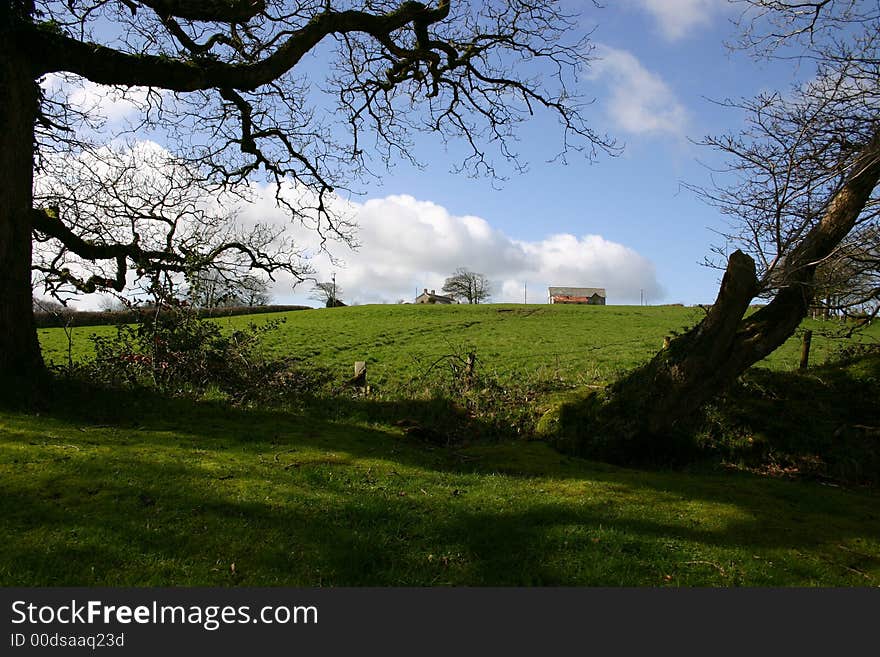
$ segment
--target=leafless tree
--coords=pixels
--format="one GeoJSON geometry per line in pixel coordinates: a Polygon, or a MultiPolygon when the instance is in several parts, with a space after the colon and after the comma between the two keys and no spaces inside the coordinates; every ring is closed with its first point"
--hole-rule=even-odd
{"type": "Polygon", "coordinates": [[[131,278],[152,280],[171,273],[198,282],[212,281],[218,304],[254,270],[271,277],[281,270],[300,280],[310,271],[281,226],[238,222],[235,210],[246,190],[225,193],[203,177],[193,163],[174,157],[153,142],[133,145],[84,148],[74,157],[71,153],[44,155],[34,187],[34,202],[50,209],[35,219],[33,258],[34,282],[57,298],[66,298],[72,293],[89,293],[104,289],[121,292],[133,283],[131,278]]]}
{"type": "Polygon", "coordinates": [[[116,312],[125,310],[127,308],[126,304],[126,300],[118,296],[111,294],[106,294],[101,297],[99,304],[99,309],[104,312],[116,312]]]}
{"type": "Polygon", "coordinates": [[[74,331],[73,322],[76,311],[75,309],[52,299],[33,297],[33,312],[51,316],[54,318],[56,325],[60,327],[64,333],[67,344],[67,366],[70,371],[73,367],[73,335],[74,331]]]}
{"type": "Polygon", "coordinates": [[[345,305],[341,300],[342,290],[334,280],[329,282],[319,282],[315,284],[310,295],[310,298],[324,303],[327,308],[345,305]]]}
{"type": "Polygon", "coordinates": [[[880,310],[880,228],[870,225],[855,233],[839,246],[834,257],[826,260],[817,268],[813,284],[815,291],[812,309],[814,317],[828,318],[859,318],[849,329],[856,330],[873,319],[880,310]]]}
{"type": "Polygon", "coordinates": [[[201,308],[212,308],[234,306],[246,306],[250,307],[268,305],[270,298],[266,281],[256,276],[249,274],[238,276],[229,276],[227,271],[220,269],[210,268],[192,274],[189,278],[189,287],[187,291],[187,298],[193,306],[201,308]]]}
{"type": "Polygon", "coordinates": [[[811,80],[788,91],[724,104],[744,112],[748,126],[738,134],[707,138],[704,143],[726,155],[729,165],[717,175],[718,185],[696,190],[731,220],[723,243],[716,251],[726,268],[716,301],[701,323],[676,339],[653,360],[610,387],[606,403],[597,409],[597,422],[579,438],[582,451],[618,460],[667,457],[674,448],[676,427],[689,419],[700,406],[723,390],[753,364],[767,356],[791,336],[812,307],[822,282],[816,274],[831,263],[852,261],[853,246],[877,229],[880,156],[880,7],[876,1],[783,2],[774,0],[741,0],[743,35],[741,45],[761,56],[792,58],[815,69],[811,80]],[[754,314],[745,315],[755,297],[768,302],[754,314]]]}
{"type": "Polygon", "coordinates": [[[0,223],[0,371],[37,372],[43,368],[30,308],[31,270],[33,265],[51,291],[117,289],[138,276],[155,277],[223,258],[266,272],[302,272],[275,235],[260,229],[243,237],[229,226],[221,208],[189,202],[188,186],[217,195],[240,195],[255,183],[272,184],[279,207],[327,240],[351,241],[354,227],[334,207],[346,185],[373,174],[373,163],[412,157],[412,133],[426,129],[444,138],[461,138],[468,149],[461,166],[473,174],[499,175],[498,162],[519,164],[512,146],[517,125],[541,109],[556,115],[561,125],[561,154],[577,150],[589,156],[614,149],[612,142],[586,125],[573,81],[591,56],[587,35],[556,0],[495,0],[481,3],[393,1],[269,0],[91,0],[83,2],[4,0],[0,9],[0,223]],[[138,149],[131,145],[132,160],[115,146],[121,138],[153,135],[171,155],[171,195],[137,199],[119,187],[103,196],[108,203],[98,208],[82,194],[74,202],[51,187],[35,191],[34,172],[97,155],[109,158],[110,167],[96,166],[90,177],[123,180],[139,170],[138,149]],[[100,116],[101,104],[111,92],[140,111],[121,128],[100,116]],[[71,102],[70,85],[95,90],[92,107],[71,102]],[[58,260],[41,251],[31,260],[33,238],[61,254],[58,260]],[[187,240],[197,229],[211,231],[197,247],[187,240]],[[336,111],[327,111],[327,98],[334,99],[336,111]]]}
{"type": "Polygon", "coordinates": [[[70,313],[75,312],[73,308],[67,307],[61,303],[53,299],[42,297],[33,297],[33,311],[39,313],[39,312],[55,314],[70,313]]]}
{"type": "Polygon", "coordinates": [[[265,280],[253,275],[247,275],[236,282],[234,297],[239,304],[250,307],[265,306],[271,302],[271,296],[269,292],[269,288],[265,280]]]}
{"type": "Polygon", "coordinates": [[[489,299],[491,295],[491,283],[484,274],[474,272],[464,268],[458,268],[453,275],[445,280],[442,291],[454,298],[460,300],[465,300],[470,304],[478,304],[489,299]]]}

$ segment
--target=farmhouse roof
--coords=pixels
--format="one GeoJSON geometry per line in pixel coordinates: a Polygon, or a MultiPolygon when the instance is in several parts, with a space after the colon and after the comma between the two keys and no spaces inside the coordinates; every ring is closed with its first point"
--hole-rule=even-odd
{"type": "Polygon", "coordinates": [[[422,299],[429,302],[438,303],[446,303],[451,304],[455,303],[455,299],[449,296],[439,295],[433,290],[424,289],[422,294],[416,297],[416,302],[422,299]]]}
{"type": "Polygon", "coordinates": [[[551,286],[549,289],[549,296],[586,297],[591,297],[595,294],[603,298],[607,296],[604,288],[569,287],[555,287],[551,286]]]}

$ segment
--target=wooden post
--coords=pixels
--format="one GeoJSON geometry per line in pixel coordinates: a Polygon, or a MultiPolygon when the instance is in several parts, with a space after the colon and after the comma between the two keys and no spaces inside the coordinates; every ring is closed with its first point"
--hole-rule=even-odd
{"type": "Polygon", "coordinates": [[[366,389],[367,383],[366,384],[367,369],[365,361],[356,361],[354,364],[354,377],[352,380],[352,385],[358,388],[366,389]]]}
{"type": "Polygon", "coordinates": [[[799,367],[800,370],[807,370],[809,363],[809,357],[812,335],[812,330],[809,329],[804,331],[803,339],[801,357],[799,367]]]}

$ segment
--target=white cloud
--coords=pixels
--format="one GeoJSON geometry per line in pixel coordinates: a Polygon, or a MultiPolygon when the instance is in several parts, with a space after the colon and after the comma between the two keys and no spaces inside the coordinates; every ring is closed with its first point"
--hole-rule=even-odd
{"type": "Polygon", "coordinates": [[[618,129],[636,135],[667,135],[680,138],[684,137],[688,120],[688,112],[672,90],[660,76],[646,69],[634,55],[628,51],[601,45],[597,48],[597,58],[592,65],[592,78],[606,82],[608,87],[607,110],[609,117],[618,129]]]}
{"type": "Polygon", "coordinates": [[[728,7],[727,0],[629,0],[648,12],[655,19],[662,34],[665,38],[671,41],[679,40],[690,34],[693,30],[710,25],[716,14],[724,12],[728,7]]]}
{"type": "Polygon", "coordinates": [[[46,92],[62,96],[73,109],[99,119],[114,123],[118,123],[134,116],[145,106],[151,92],[148,88],[142,87],[123,88],[100,85],[75,75],[50,73],[43,78],[41,85],[46,92]]]}
{"type": "MultiPolygon", "coordinates": [[[[457,267],[466,267],[485,274],[493,282],[495,302],[520,302],[523,298],[523,285],[527,283],[529,302],[536,303],[546,302],[546,288],[551,285],[575,285],[607,288],[609,303],[637,302],[641,290],[646,290],[654,300],[663,296],[653,264],[634,250],[596,235],[553,234],[538,241],[515,240],[479,216],[455,216],[438,204],[402,194],[349,205],[358,226],[359,250],[343,252],[344,247],[338,246],[332,251],[345,262],[335,267],[326,257],[318,256],[313,263],[321,280],[328,280],[332,271],[344,293],[344,300],[362,303],[393,302],[400,298],[410,301],[424,288],[440,290],[444,281],[457,267]]],[[[271,190],[265,189],[258,203],[245,209],[244,217],[283,220],[281,212],[271,208],[271,190]]],[[[288,281],[279,281],[273,292],[280,301],[292,296],[288,281]]],[[[297,236],[304,242],[313,241],[315,236],[296,228],[297,236]]],[[[307,285],[297,289],[296,297],[303,300],[309,291],[307,285]]]]}

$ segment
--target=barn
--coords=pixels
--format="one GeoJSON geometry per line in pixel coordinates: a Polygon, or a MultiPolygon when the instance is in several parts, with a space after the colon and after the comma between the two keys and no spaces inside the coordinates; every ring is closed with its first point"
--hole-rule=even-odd
{"type": "Polygon", "coordinates": [[[606,292],[604,288],[572,287],[555,287],[551,286],[549,289],[549,303],[554,304],[573,304],[596,305],[606,305],[606,292]]]}

